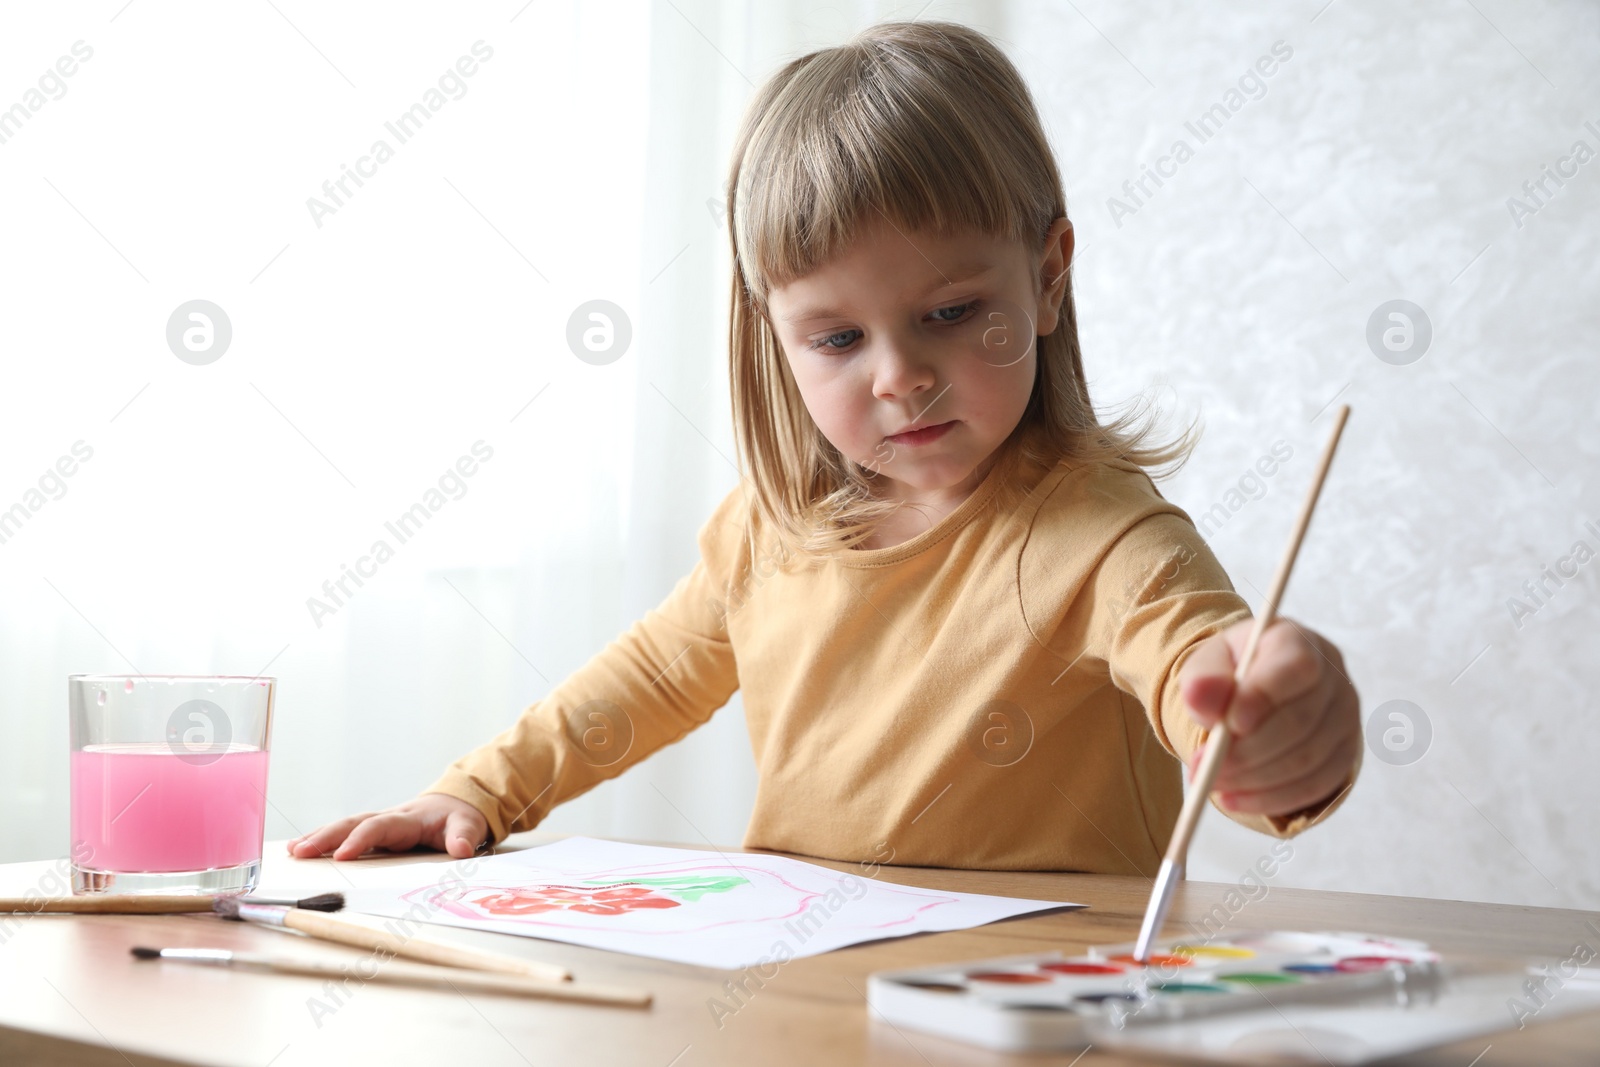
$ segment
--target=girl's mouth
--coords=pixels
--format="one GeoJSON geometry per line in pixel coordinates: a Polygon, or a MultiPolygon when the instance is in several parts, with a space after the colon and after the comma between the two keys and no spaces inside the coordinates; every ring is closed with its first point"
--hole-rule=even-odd
{"type": "Polygon", "coordinates": [[[918,446],[930,443],[940,438],[957,424],[958,420],[952,420],[946,422],[904,432],[890,436],[886,439],[897,444],[912,446],[918,446]]]}

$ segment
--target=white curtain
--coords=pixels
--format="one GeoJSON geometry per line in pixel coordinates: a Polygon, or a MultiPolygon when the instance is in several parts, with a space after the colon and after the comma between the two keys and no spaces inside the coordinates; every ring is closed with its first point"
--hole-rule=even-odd
{"type": "MultiPolygon", "coordinates": [[[[838,44],[877,20],[949,17],[997,33],[999,4],[869,4],[821,6],[797,0],[759,4],[720,2],[652,4],[648,140],[645,175],[644,280],[640,305],[657,345],[642,361],[634,401],[635,444],[622,582],[622,620],[630,620],[658,602],[695,559],[694,534],[716,502],[738,482],[727,400],[726,339],[730,253],[721,214],[731,145],[741,113],[756,87],[783,64],[811,50],[838,44]]],[[[738,841],[742,835],[757,783],[738,694],[711,722],[633,770],[553,814],[545,825],[555,829],[695,843],[738,841]]]]}
{"type": "MultiPolygon", "coordinates": [[[[0,54],[26,115],[2,127],[0,190],[12,205],[0,244],[0,510],[22,506],[0,542],[0,862],[64,855],[68,845],[66,677],[71,672],[274,674],[280,681],[266,831],[274,839],[413,795],[455,757],[487,739],[665,595],[696,558],[695,531],[737,478],[726,396],[727,241],[718,208],[735,125],[754,87],[787,59],[923,6],[637,0],[395,15],[387,7],[169,10],[140,4],[95,16],[46,8],[12,13],[0,54]],[[168,317],[195,298],[215,302],[232,324],[230,347],[207,366],[180,361],[166,342],[168,317]],[[617,304],[632,325],[626,354],[601,366],[579,360],[566,342],[570,316],[591,299],[617,304]],[[429,500],[441,502],[403,543],[385,524],[429,500]],[[458,481],[447,474],[479,441],[493,456],[458,481]],[[79,441],[93,454],[65,478],[48,475],[79,441]],[[419,102],[430,112],[398,134],[392,127],[419,102]],[[382,539],[393,558],[362,561],[382,539]]],[[[738,697],[699,732],[553,815],[551,829],[691,842],[740,840],[756,780],[738,697]]],[[[924,12],[984,24],[972,6],[936,5],[924,12]]]]}

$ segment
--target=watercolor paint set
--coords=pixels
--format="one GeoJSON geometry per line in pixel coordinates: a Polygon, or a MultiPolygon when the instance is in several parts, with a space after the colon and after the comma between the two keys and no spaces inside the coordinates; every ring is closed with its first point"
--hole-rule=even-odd
{"type": "MultiPolygon", "coordinates": [[[[1354,1064],[1520,1025],[1506,999],[1524,995],[1528,968],[1467,966],[1446,961],[1422,942],[1343,932],[1248,931],[1202,941],[1158,943],[1145,963],[1135,961],[1133,944],[1093,947],[1083,955],[1044,953],[877,973],[869,977],[868,1001],[875,1014],[890,1023],[982,1046],[1011,1051],[1069,1051],[1094,1045],[1234,1063],[1315,1063],[1354,1064]]],[[[1600,986],[1573,992],[1549,1017],[1600,1006],[1600,986]]]]}

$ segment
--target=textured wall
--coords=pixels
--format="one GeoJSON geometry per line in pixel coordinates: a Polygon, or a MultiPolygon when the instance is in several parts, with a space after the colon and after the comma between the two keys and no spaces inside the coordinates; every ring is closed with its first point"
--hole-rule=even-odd
{"type": "MultiPolygon", "coordinates": [[[[1316,0],[1285,5],[1015,4],[1001,32],[1034,89],[1059,153],[1081,247],[1076,283],[1089,372],[1103,405],[1146,391],[1178,418],[1199,413],[1208,429],[1194,460],[1163,492],[1209,524],[1210,542],[1246,597],[1259,607],[1330,424],[1328,404],[1347,401],[1353,414],[1282,609],[1339,643],[1368,716],[1379,713],[1361,783],[1340,814],[1296,843],[1279,885],[1600,908],[1600,869],[1589,812],[1600,731],[1595,727],[1600,595],[1600,501],[1595,480],[1600,438],[1595,331],[1600,319],[1600,12],[1590,3],[1467,2],[1402,5],[1316,0]],[[1370,320],[1396,299],[1422,308],[1411,335],[1369,345],[1370,320]],[[1250,478],[1251,466],[1281,439],[1294,453],[1270,478],[1250,478]],[[1218,103],[1208,140],[1187,126],[1218,103]],[[1124,190],[1158,164],[1168,177],[1124,190]],[[1568,176],[1536,187],[1547,166],[1568,176]],[[1270,77],[1247,77],[1262,56],[1270,77]]],[[[1266,841],[1214,817],[1204,822],[1190,869],[1194,877],[1238,880],[1266,841]]]]}

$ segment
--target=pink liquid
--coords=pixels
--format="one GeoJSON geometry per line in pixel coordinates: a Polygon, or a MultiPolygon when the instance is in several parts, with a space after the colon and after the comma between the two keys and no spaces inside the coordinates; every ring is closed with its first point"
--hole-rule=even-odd
{"type": "Polygon", "coordinates": [[[236,744],[209,763],[182,758],[163,743],[149,744],[92,745],[71,753],[71,824],[74,856],[82,867],[116,872],[169,872],[231,867],[260,860],[263,840],[268,752],[236,744]]]}

